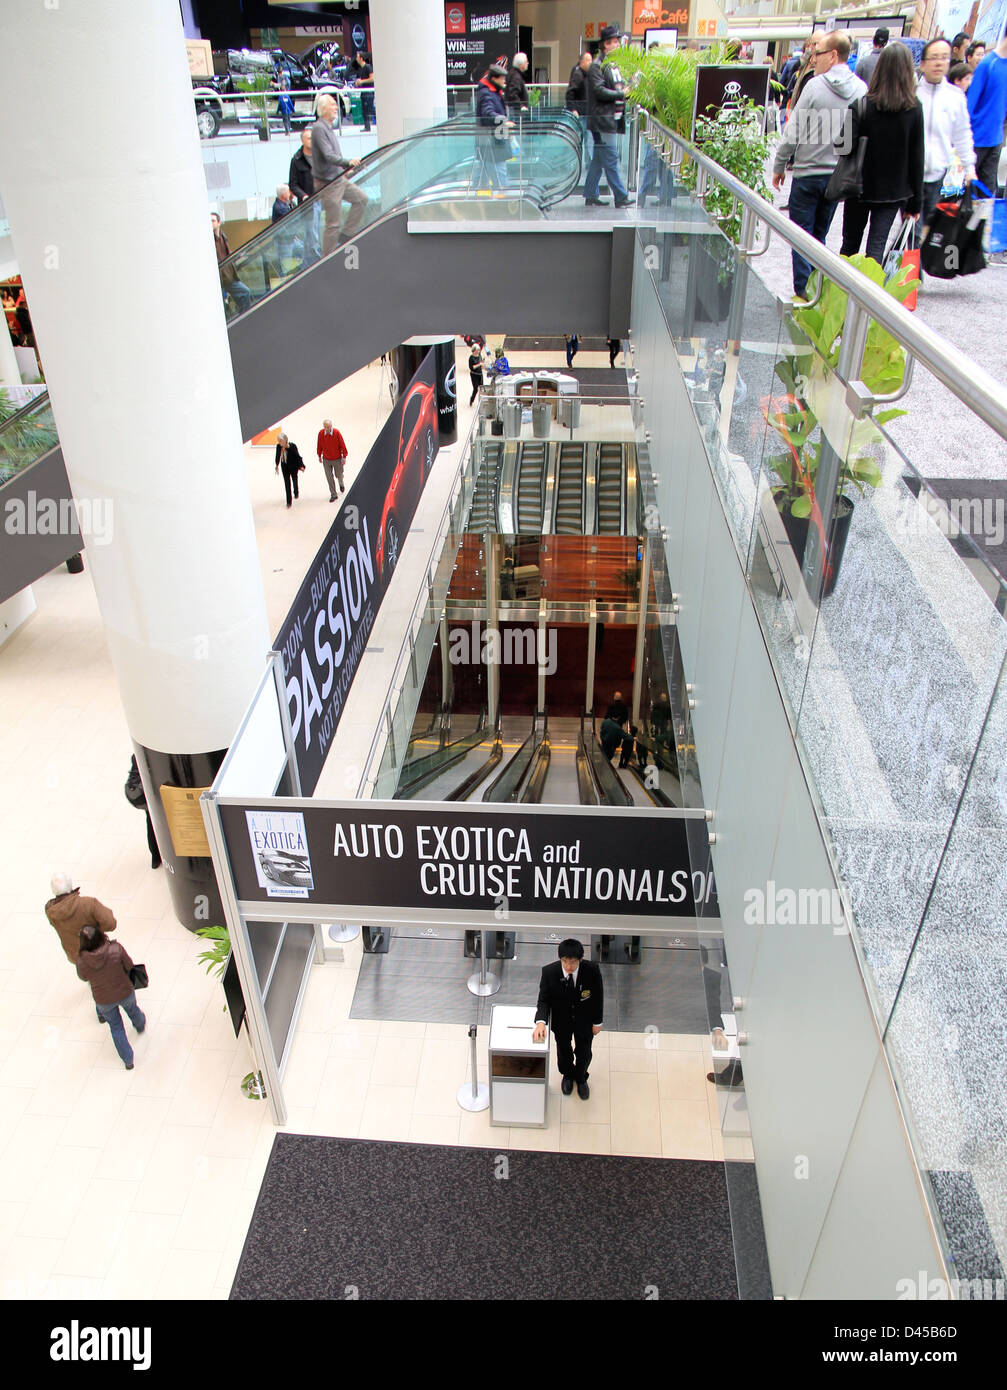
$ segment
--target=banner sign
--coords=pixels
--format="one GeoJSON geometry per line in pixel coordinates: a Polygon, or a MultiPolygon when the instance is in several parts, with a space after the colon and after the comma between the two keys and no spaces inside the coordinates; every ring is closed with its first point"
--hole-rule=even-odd
{"type": "Polygon", "coordinates": [[[679,4],[662,4],[655,0],[634,0],[632,16],[632,34],[637,37],[645,36],[648,29],[660,29],[677,28],[685,31],[688,27],[691,0],[685,0],[679,4]]]}
{"type": "Polygon", "coordinates": [[[218,803],[239,902],[301,904],[295,920],[314,904],[344,920],[373,921],[383,907],[399,920],[464,920],[474,924],[543,925],[543,918],[575,925],[583,915],[604,919],[606,931],[617,932],[631,919],[644,925],[701,915],[714,893],[704,813],[650,808],[618,809],[529,806],[447,806],[394,801],[298,802],[276,800],[255,806],[218,803]],[[689,843],[704,869],[692,869],[689,843]]]}
{"type": "Polygon", "coordinates": [[[732,109],[737,109],[747,97],[763,108],[768,102],[770,72],[767,66],[740,65],[699,65],[696,70],[692,139],[696,142],[696,121],[698,117],[717,118],[723,113],[723,118],[727,119],[732,109]]]}
{"type": "Polygon", "coordinates": [[[473,85],[479,82],[493,62],[502,59],[509,65],[516,51],[517,37],[514,0],[445,0],[446,73],[448,85],[473,85]]]}
{"type": "Polygon", "coordinates": [[[273,645],[282,655],[289,711],[302,792],[310,797],[317,783],[347,695],[439,446],[434,354],[428,353],[381,430],[307,574],[273,645]]]}

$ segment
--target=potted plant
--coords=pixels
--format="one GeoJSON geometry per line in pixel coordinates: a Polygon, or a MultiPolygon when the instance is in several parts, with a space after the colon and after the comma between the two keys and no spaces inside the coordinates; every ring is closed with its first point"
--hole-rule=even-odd
{"type": "MultiPolygon", "coordinates": [[[[222,980],[231,952],[231,948],[228,929],[222,925],[197,929],[195,934],[208,944],[208,949],[200,953],[197,960],[205,964],[207,974],[214,973],[222,980]]],[[[261,1100],[266,1094],[262,1074],[254,1070],[243,1077],[240,1084],[241,1091],[247,1098],[261,1100]]],[[[226,1011],[227,1006],[226,1001],[223,1007],[226,1011]]]]}
{"type": "MultiPolygon", "coordinates": [[[[823,448],[829,446],[840,459],[836,503],[827,547],[828,561],[823,597],[834,590],[854,511],[854,496],[880,484],[882,476],[871,451],[883,438],[878,426],[906,412],[889,407],[869,418],[855,421],[837,394],[836,372],[848,296],[831,281],[827,281],[816,304],[796,309],[787,323],[796,351],[782,358],[774,369],[787,394],[763,402],[763,416],[785,445],[785,450],[768,461],[777,479],[771,490],[798,565],[802,564],[810,526],[823,524],[816,489],[823,448]]],[[[876,322],[870,321],[859,377],[874,395],[890,394],[902,384],[906,367],[905,349],[876,322]]],[[[849,259],[851,264],[901,302],[920,284],[906,270],[886,285],[882,266],[859,254],[849,259]]],[[[818,288],[818,271],[808,286],[812,300],[818,288]]]]}
{"type": "Polygon", "coordinates": [[[269,123],[269,110],[267,93],[271,91],[274,81],[269,73],[258,71],[250,76],[235,79],[235,84],[243,91],[249,94],[249,106],[257,122],[259,139],[267,142],[270,138],[269,123]]]}

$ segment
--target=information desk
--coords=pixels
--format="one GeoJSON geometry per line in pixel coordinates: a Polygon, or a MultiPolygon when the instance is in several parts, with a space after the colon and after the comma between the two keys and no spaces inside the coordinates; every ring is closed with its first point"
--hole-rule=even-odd
{"type": "Polygon", "coordinates": [[[545,1128],[548,1122],[547,1111],[550,1033],[542,1043],[532,1042],[535,1006],[493,1006],[489,1042],[490,1124],[500,1126],[545,1128]]]}

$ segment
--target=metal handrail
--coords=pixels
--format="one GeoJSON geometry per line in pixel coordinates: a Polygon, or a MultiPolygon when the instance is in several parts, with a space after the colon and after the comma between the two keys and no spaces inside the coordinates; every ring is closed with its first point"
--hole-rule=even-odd
{"type": "Polygon", "coordinates": [[[647,127],[653,126],[661,135],[734,196],[789,245],[847,294],[849,299],[896,338],[900,344],[1001,437],[1007,441],[1007,388],[986,370],[921,321],[883,289],[866,278],[846,260],[831,251],[682,137],[647,114],[647,127]]]}

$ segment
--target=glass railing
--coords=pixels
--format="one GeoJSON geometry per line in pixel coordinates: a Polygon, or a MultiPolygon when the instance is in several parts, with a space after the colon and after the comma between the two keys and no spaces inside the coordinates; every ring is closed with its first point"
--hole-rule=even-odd
{"type": "MultiPolygon", "coordinates": [[[[59,443],[52,415],[48,394],[44,394],[7,417],[0,424],[0,487],[59,443]]],[[[5,402],[9,399],[9,393],[0,388],[0,411],[6,414],[5,402]]]]}
{"type": "Polygon", "coordinates": [[[383,146],[349,173],[342,189],[331,185],[233,253],[219,268],[227,316],[234,317],[384,218],[400,209],[465,204],[471,208],[487,200],[514,201],[540,209],[565,196],[578,180],[580,165],[579,130],[569,113],[558,111],[536,122],[522,142],[498,141],[494,130],[480,126],[473,118],[461,117],[394,144],[383,146]],[[336,194],[341,191],[346,208],[345,216],[336,194]]]}
{"type": "MultiPolygon", "coordinates": [[[[472,118],[461,117],[376,151],[349,174],[346,180],[356,201],[346,203],[346,214],[324,190],[235,251],[218,269],[227,320],[232,320],[352,238],[401,208],[498,198],[540,208],[564,196],[575,185],[580,171],[580,134],[574,117],[562,110],[544,111],[517,149],[508,143],[508,159],[496,161],[498,141],[472,118]],[[500,183],[502,167],[506,183],[500,183]]],[[[0,424],[0,484],[58,442],[51,425],[47,395],[37,401],[33,417],[0,424]]]]}
{"type": "MultiPolygon", "coordinates": [[[[663,154],[651,227],[639,229],[646,253],[636,273],[653,288],[662,322],[654,331],[674,343],[719,498],[749,590],[837,877],[852,912],[854,942],[925,1179],[947,1235],[949,1268],[963,1277],[991,1277],[1007,1260],[1007,1125],[999,1019],[1007,967],[1004,865],[1007,861],[1007,583],[1001,570],[1006,517],[1001,478],[1007,462],[1007,391],[853,269],[767,208],[757,215],[825,272],[822,295],[810,306],[780,304],[736,247],[705,217],[663,154]],[[941,436],[968,437],[968,455],[984,467],[963,467],[952,452],[939,463],[918,420],[932,421],[935,379],[957,396],[960,421],[941,418],[941,436]],[[878,358],[875,349],[896,354],[888,379],[865,382],[878,358]],[[916,359],[912,390],[905,378],[907,344],[916,359]]],[[[712,541],[683,524],[683,460],[651,458],[671,574],[712,541]]],[[[668,441],[664,401],[650,399],[645,410],[654,441],[668,441]]]]}

